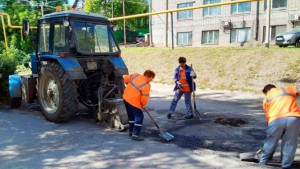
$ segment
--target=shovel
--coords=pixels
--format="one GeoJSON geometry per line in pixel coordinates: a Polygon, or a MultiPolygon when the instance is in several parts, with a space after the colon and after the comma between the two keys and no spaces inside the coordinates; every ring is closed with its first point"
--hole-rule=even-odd
{"type": "Polygon", "coordinates": [[[259,151],[253,152],[240,153],[240,160],[243,161],[254,162],[258,162],[259,158],[259,157],[261,154],[263,150],[262,147],[261,149],[257,150],[259,151]]]}
{"type": "Polygon", "coordinates": [[[146,108],[144,108],[144,110],[148,115],[151,119],[153,123],[154,123],[157,128],[159,132],[159,136],[165,140],[169,142],[170,141],[174,139],[174,136],[167,132],[162,132],[159,127],[155,120],[153,118],[150,114],[146,108]]]}
{"type": "MultiPolygon", "coordinates": [[[[196,101],[195,96],[194,85],[194,81],[192,76],[192,84],[193,98],[194,107],[194,111],[195,117],[196,115],[199,119],[200,120],[201,120],[201,116],[200,112],[196,109],[196,101]]],[[[191,70],[193,70],[192,65],[191,63],[191,70]]]]}

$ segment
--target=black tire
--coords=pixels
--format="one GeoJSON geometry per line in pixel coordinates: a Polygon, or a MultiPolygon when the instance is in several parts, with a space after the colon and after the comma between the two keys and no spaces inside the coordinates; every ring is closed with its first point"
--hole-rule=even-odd
{"type": "Polygon", "coordinates": [[[20,107],[22,102],[22,98],[12,98],[11,101],[11,108],[19,108],[20,107]]]}
{"type": "Polygon", "coordinates": [[[54,63],[48,62],[48,64],[43,66],[42,67],[40,72],[37,86],[38,100],[41,107],[42,112],[46,119],[53,122],[64,122],[70,119],[72,115],[74,115],[78,110],[77,90],[77,86],[74,81],[69,80],[65,72],[58,63],[54,63]]]}
{"type": "Polygon", "coordinates": [[[296,41],[295,46],[296,48],[300,48],[300,39],[299,37],[296,41]]]}
{"type": "Polygon", "coordinates": [[[279,45],[280,48],[284,46],[283,45],[279,45]]]}

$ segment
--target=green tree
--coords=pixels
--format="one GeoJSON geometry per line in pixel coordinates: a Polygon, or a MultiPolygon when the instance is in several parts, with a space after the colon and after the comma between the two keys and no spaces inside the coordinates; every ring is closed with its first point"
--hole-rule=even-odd
{"type": "MultiPolygon", "coordinates": [[[[84,10],[88,12],[98,13],[106,17],[110,18],[115,17],[119,17],[123,16],[123,0],[85,0],[85,6],[84,10]]],[[[146,0],[125,0],[125,12],[126,16],[131,15],[145,13],[147,13],[149,8],[148,4],[146,0]]],[[[135,30],[139,28],[148,28],[148,17],[144,17],[142,18],[138,18],[130,19],[126,20],[126,26],[130,28],[131,30],[135,30]]],[[[117,24],[118,28],[123,28],[123,21],[119,21],[115,23],[112,24],[117,24]]]]}
{"type": "MultiPolygon", "coordinates": [[[[2,27],[2,22],[0,22],[0,70],[0,101],[8,98],[8,76],[15,73],[16,66],[25,62],[29,61],[29,54],[33,53],[36,45],[32,43],[30,36],[22,39],[21,34],[21,29],[13,29],[8,27],[7,20],[6,16],[4,16],[5,22],[7,38],[9,48],[6,52],[4,41],[4,35],[2,27]]],[[[66,0],[12,0],[0,0],[0,12],[6,13],[10,15],[12,25],[21,26],[23,19],[28,19],[31,25],[32,26],[36,26],[38,20],[41,16],[41,9],[39,5],[41,4],[45,5],[45,9],[44,14],[51,13],[55,11],[54,5],[55,6],[62,5],[68,1],[66,0]],[[53,6],[52,8],[47,6],[53,6]]],[[[32,29],[32,37],[36,37],[36,30],[32,29]]]]}
{"type": "MultiPolygon", "coordinates": [[[[11,21],[12,25],[18,25],[18,26],[22,25],[23,18],[24,19],[28,19],[32,27],[37,25],[38,18],[40,18],[42,14],[40,6],[38,6],[42,4],[45,5],[44,10],[44,14],[55,12],[55,6],[63,5],[63,4],[68,2],[68,0],[1,0],[0,3],[0,11],[2,11],[9,14],[11,18],[11,21]]],[[[9,46],[13,46],[17,49],[24,51],[24,52],[29,54],[34,52],[34,46],[31,41],[30,37],[24,38],[22,41],[21,34],[21,30],[19,29],[12,29],[7,26],[7,20],[5,16],[6,29],[8,42],[9,46]]],[[[1,40],[4,39],[3,35],[3,31],[4,30],[0,29],[0,36],[1,40]]],[[[35,35],[35,30],[33,30],[33,34],[35,35]]]]}

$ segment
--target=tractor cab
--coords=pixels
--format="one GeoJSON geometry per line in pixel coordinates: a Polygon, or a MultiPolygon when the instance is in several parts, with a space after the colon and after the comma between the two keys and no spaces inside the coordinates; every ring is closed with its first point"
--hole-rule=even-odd
{"type": "Polygon", "coordinates": [[[38,26],[38,41],[36,51],[37,55],[41,54],[54,55],[60,56],[61,53],[64,53],[61,55],[67,55],[76,57],[85,56],[101,56],[114,55],[121,52],[120,51],[119,47],[115,40],[109,25],[109,21],[102,16],[97,14],[87,13],[80,11],[66,11],[62,12],[57,12],[43,16],[39,21],[38,26]]]}

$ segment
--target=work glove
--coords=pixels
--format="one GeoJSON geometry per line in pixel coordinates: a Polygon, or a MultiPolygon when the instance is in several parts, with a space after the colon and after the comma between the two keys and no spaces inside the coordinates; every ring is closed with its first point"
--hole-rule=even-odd
{"type": "Polygon", "coordinates": [[[181,89],[182,88],[182,84],[178,81],[176,81],[177,87],[181,89]]]}
{"type": "Polygon", "coordinates": [[[194,71],[190,71],[190,76],[192,77],[196,77],[196,75],[194,71]]]}

